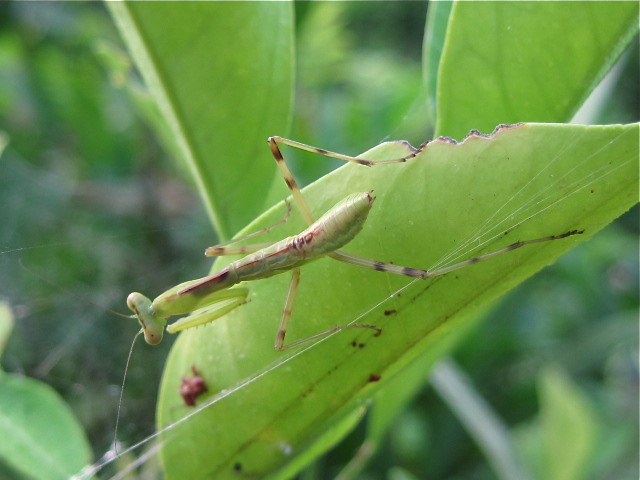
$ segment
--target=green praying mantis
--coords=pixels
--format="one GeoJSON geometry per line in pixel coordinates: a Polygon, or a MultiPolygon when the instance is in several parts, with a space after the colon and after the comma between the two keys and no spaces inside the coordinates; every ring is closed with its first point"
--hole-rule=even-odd
{"type": "Polygon", "coordinates": [[[268,144],[282,176],[308,226],[303,232],[274,243],[235,246],[230,245],[270,230],[278,224],[205,250],[205,256],[245,255],[214,274],[177,285],[152,300],[135,291],[128,296],[127,303],[140,324],[147,344],[155,345],[161,342],[165,328],[170,334],[212,322],[245,303],[250,292],[245,282],[266,278],[290,271],[292,275],[275,340],[275,348],[281,351],[340,330],[351,328],[368,328],[381,332],[376,326],[365,324],[338,326],[285,345],[285,338],[300,280],[301,267],[307,263],[327,257],[349,264],[382,272],[422,279],[433,278],[514,250],[527,245],[556,240],[583,233],[584,231],[574,230],[561,234],[517,242],[495,251],[471,258],[449,266],[429,271],[369,259],[346,253],[340,250],[358,235],[364,226],[375,199],[371,191],[350,194],[316,221],[282,155],[278,143],[310,152],[366,166],[406,162],[419,154],[429,142],[424,143],[407,156],[397,159],[374,161],[332,152],[280,137],[275,136],[268,139],[268,144]],[[169,317],[188,315],[168,325],[169,317]]]}

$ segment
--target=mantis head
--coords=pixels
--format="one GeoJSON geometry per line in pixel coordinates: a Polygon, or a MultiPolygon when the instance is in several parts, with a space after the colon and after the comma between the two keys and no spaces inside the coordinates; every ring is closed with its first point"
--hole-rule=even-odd
{"type": "Polygon", "coordinates": [[[157,315],[152,308],[152,302],[145,296],[137,292],[132,292],[127,298],[127,304],[130,310],[134,312],[135,316],[140,324],[144,333],[144,337],[146,342],[151,345],[157,345],[162,341],[164,330],[167,323],[167,318],[157,315]]]}

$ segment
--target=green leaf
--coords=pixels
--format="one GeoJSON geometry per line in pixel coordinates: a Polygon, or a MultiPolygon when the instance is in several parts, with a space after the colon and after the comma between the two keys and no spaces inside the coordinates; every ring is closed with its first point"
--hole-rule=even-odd
{"type": "Polygon", "coordinates": [[[387,479],[392,480],[418,480],[418,477],[407,471],[401,468],[397,467],[393,467],[393,468],[389,470],[387,479]]]}
{"type": "MultiPolygon", "coordinates": [[[[0,439],[0,463],[4,464],[28,478],[45,480],[66,479],[77,473],[91,461],[92,453],[87,439],[80,424],[69,407],[54,389],[42,382],[25,377],[0,372],[0,439]]],[[[7,305],[0,302],[0,329],[4,330],[3,335],[11,330],[13,317],[7,305]]]]}
{"type": "Polygon", "coordinates": [[[0,130],[0,158],[5,149],[9,142],[9,138],[8,134],[4,131],[0,130]]]}
{"type": "MultiPolygon", "coordinates": [[[[14,319],[13,315],[9,306],[6,302],[0,302],[0,360],[2,356],[6,347],[6,345],[14,327],[14,319]]],[[[1,375],[1,368],[0,373],[1,375]]]]}
{"type": "Polygon", "coordinates": [[[324,453],[353,430],[366,412],[366,408],[363,406],[352,411],[350,415],[345,416],[337,422],[329,423],[316,438],[315,441],[291,462],[284,469],[278,473],[278,478],[292,478],[301,470],[324,453]]]}
{"type": "Polygon", "coordinates": [[[443,52],[449,19],[453,4],[451,1],[439,1],[431,4],[428,11],[423,44],[423,58],[422,62],[423,70],[423,80],[426,91],[426,96],[431,118],[436,119],[436,105],[439,65],[443,52]]]}
{"type": "Polygon", "coordinates": [[[588,470],[588,464],[596,443],[596,427],[594,417],[583,394],[579,390],[563,372],[556,368],[549,368],[540,374],[539,383],[539,392],[541,404],[542,436],[543,447],[545,455],[545,478],[552,480],[578,480],[584,478],[588,470]]]}
{"type": "Polygon", "coordinates": [[[499,123],[534,122],[568,122],[591,91],[600,81],[638,29],[638,2],[456,2],[451,13],[445,46],[438,73],[437,134],[459,138],[472,129],[487,131],[499,123]]]}
{"type": "MultiPolygon", "coordinates": [[[[369,330],[347,330],[283,354],[272,348],[289,280],[288,274],[250,283],[250,302],[210,325],[183,333],[172,351],[163,378],[159,403],[159,426],[167,426],[193,410],[183,405],[177,389],[194,364],[206,381],[210,392],[199,399],[206,408],[164,434],[163,462],[167,478],[231,478],[272,476],[305,452],[333,424],[341,422],[413,360],[427,352],[445,353],[438,346],[457,334],[482,307],[592,235],[637,202],[638,125],[592,126],[525,124],[500,129],[490,137],[473,135],[458,145],[443,138],[430,143],[421,154],[407,163],[367,168],[353,164],[340,169],[307,188],[304,193],[316,216],[324,212],[349,193],[373,189],[377,200],[362,233],[344,250],[366,257],[419,268],[443,266],[523,240],[583,229],[584,235],[527,247],[428,281],[417,281],[350,266],[326,259],[305,266],[287,338],[290,342],[348,322],[375,324],[384,330],[378,338],[369,330]],[[411,283],[399,296],[393,293],[411,283]]],[[[395,158],[409,153],[406,144],[398,142],[381,145],[367,154],[367,158],[395,158]]],[[[265,235],[263,240],[276,240],[304,229],[300,217],[295,213],[286,225],[265,235]]],[[[273,223],[284,214],[281,205],[250,226],[251,231],[273,223]]]]}
{"type": "MultiPolygon", "coordinates": [[[[475,16],[479,11],[489,19],[493,14],[497,21],[507,22],[512,18],[507,16],[500,20],[499,14],[511,15],[522,24],[522,4],[510,9],[507,5],[486,6],[469,2],[465,5],[457,4],[456,8],[465,10],[462,14],[451,16],[452,2],[436,2],[429,8],[423,48],[423,78],[427,93],[427,105],[432,110],[431,115],[435,118],[436,102],[439,85],[445,98],[451,101],[443,114],[459,115],[459,117],[448,119],[451,125],[458,126],[458,118],[464,120],[469,113],[474,119],[484,115],[488,129],[502,119],[491,116],[495,113],[484,104],[481,109],[473,111],[463,111],[456,100],[448,98],[450,84],[458,85],[461,79],[467,83],[465,68],[477,64],[477,57],[466,61],[467,57],[477,55],[477,51],[472,48],[460,52],[461,45],[465,44],[460,34],[468,35],[469,30],[501,40],[499,31],[484,32],[481,24],[476,21],[475,16]],[[443,75],[441,84],[437,83],[440,62],[445,50],[447,55],[450,76],[443,75]],[[455,19],[451,23],[456,27],[446,43],[445,38],[448,34],[449,18],[455,19]]],[[[374,408],[368,417],[369,427],[364,450],[370,455],[375,454],[371,445],[378,445],[387,426],[394,420],[395,416],[411,399],[414,391],[424,383],[424,373],[433,360],[428,354],[423,362],[412,367],[415,372],[412,378],[411,371],[406,371],[376,396],[374,408]]],[[[628,38],[621,37],[616,45],[616,38],[609,38],[609,43],[604,49],[585,52],[594,65],[603,64],[607,69],[628,38]]],[[[522,43],[512,42],[503,46],[502,59],[517,55],[520,64],[535,63],[537,51],[522,50],[522,43]]],[[[569,111],[577,109],[593,86],[594,78],[584,76],[582,85],[579,81],[565,87],[572,89],[573,105],[566,105],[569,111]]],[[[506,70],[510,80],[509,88],[529,85],[531,69],[514,69],[510,64],[501,64],[501,68],[506,70]]],[[[476,83],[486,85],[499,75],[505,74],[502,70],[488,67],[474,73],[483,77],[473,79],[476,83]]],[[[530,101],[511,105],[515,110],[512,118],[527,118],[530,101]]],[[[527,20],[535,24],[541,19],[529,9],[525,9],[527,20]]],[[[583,26],[575,26],[577,18],[571,18],[572,30],[588,30],[583,26]]],[[[556,8],[570,16],[565,6],[548,6],[547,11],[556,8]]],[[[473,101],[477,97],[475,92],[466,90],[461,95],[469,95],[473,101]]],[[[542,43],[548,40],[546,36],[533,37],[542,43]]],[[[355,456],[352,463],[362,465],[361,459],[355,456]]],[[[499,94],[495,100],[499,105],[504,99],[499,94]]],[[[622,30],[619,24],[608,33],[622,30]]],[[[611,21],[615,22],[615,15],[607,11],[611,21]]],[[[626,20],[622,14],[616,17],[621,21],[626,20]]],[[[415,122],[415,118],[409,117],[405,121],[415,122]]],[[[477,106],[468,102],[467,106],[473,108],[477,106]]],[[[464,128],[456,131],[462,134],[464,128]]],[[[460,329],[460,335],[466,334],[460,329]]],[[[556,32],[560,37],[563,32],[556,32]]]]}
{"type": "Polygon", "coordinates": [[[175,158],[182,158],[179,147],[166,121],[160,113],[157,103],[146,88],[133,76],[133,65],[128,55],[114,45],[106,41],[97,41],[94,46],[94,51],[97,59],[101,61],[110,78],[110,83],[116,87],[124,90],[127,94],[136,111],[154,131],[158,140],[167,154],[175,158]]]}
{"type": "Polygon", "coordinates": [[[211,220],[222,238],[227,238],[283,195],[282,181],[272,192],[275,170],[264,145],[268,136],[277,134],[285,135],[289,128],[293,77],[293,16],[291,2],[106,2],[147,85],[172,133],[186,163],[192,174],[211,220]]]}
{"type": "MultiPolygon", "coordinates": [[[[448,352],[454,342],[466,332],[466,329],[459,329],[456,335],[449,336],[446,342],[442,341],[433,349],[418,358],[384,384],[384,388],[380,389],[372,399],[372,405],[367,416],[367,424],[366,437],[356,453],[342,470],[338,479],[343,480],[357,478],[361,471],[376,453],[383,441],[388,430],[397,419],[397,417],[427,381],[430,369],[443,352],[448,352]]],[[[387,315],[395,314],[391,310],[387,310],[387,315]]]]}

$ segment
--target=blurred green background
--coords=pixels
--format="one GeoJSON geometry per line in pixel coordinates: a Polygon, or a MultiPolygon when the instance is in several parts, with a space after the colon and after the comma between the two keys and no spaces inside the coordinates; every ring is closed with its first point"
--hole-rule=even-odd
{"type": "MultiPolygon", "coordinates": [[[[130,291],[159,292],[178,282],[206,274],[210,266],[201,251],[217,241],[190,183],[180,174],[123,87],[123,79],[103,53],[105,43],[122,49],[120,38],[102,4],[73,2],[3,2],[0,6],[0,127],[10,142],[0,161],[0,299],[10,303],[18,322],[3,360],[3,369],[41,379],[61,393],[84,425],[98,458],[113,440],[117,405],[126,358],[137,324],[105,309],[126,313],[125,298],[130,291]]],[[[456,351],[455,359],[473,380],[473,386],[510,426],[524,435],[539,411],[536,376],[548,364],[560,364],[584,394],[607,444],[598,449],[596,478],[638,478],[638,211],[637,207],[590,242],[579,247],[504,298],[456,351]]],[[[361,152],[399,132],[416,145],[431,134],[423,124],[408,130],[404,123],[421,82],[421,47],[427,3],[421,2],[300,2],[296,4],[298,46],[295,113],[291,138],[345,153],[361,152]]],[[[493,478],[485,458],[439,396],[426,383],[421,395],[398,419],[382,451],[367,471],[368,478],[393,478],[404,470],[419,478],[493,478]]],[[[125,389],[119,439],[130,444],[153,432],[155,395],[171,339],[154,349],[140,343],[133,357],[125,389]]],[[[640,103],[637,42],[636,47],[623,58],[612,94],[593,123],[624,123],[638,121],[640,103]]],[[[351,458],[364,433],[358,429],[321,461],[308,477],[330,478],[351,458]]],[[[338,164],[324,159],[294,168],[302,183],[310,182],[338,164]]]]}

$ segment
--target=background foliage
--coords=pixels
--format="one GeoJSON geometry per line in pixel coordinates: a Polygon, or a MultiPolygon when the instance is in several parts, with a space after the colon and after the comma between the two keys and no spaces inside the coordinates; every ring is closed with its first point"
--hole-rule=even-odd
{"type": "MultiPolygon", "coordinates": [[[[87,432],[97,456],[112,442],[116,406],[125,358],[135,326],[100,307],[124,311],[124,299],[133,287],[155,293],[181,280],[205,273],[210,266],[201,261],[201,246],[216,243],[206,215],[189,184],[169,160],[153,134],[142,111],[143,92],[126,90],[122,81],[128,60],[106,52],[121,44],[109,17],[100,4],[80,3],[36,4],[9,2],[0,6],[0,127],[8,133],[10,144],[0,161],[0,202],[2,206],[0,293],[17,316],[16,329],[4,356],[3,369],[46,380],[67,400],[87,432]]],[[[524,446],[539,426],[536,418],[545,398],[552,397],[558,375],[545,373],[549,363],[562,365],[597,426],[599,447],[593,461],[604,477],[637,478],[637,421],[627,421],[637,417],[637,211],[631,213],[505,298],[456,351],[456,359],[473,380],[474,387],[513,429],[524,446]],[[537,381],[547,396],[539,399],[537,381]]],[[[394,134],[410,107],[420,79],[420,53],[426,4],[415,2],[297,4],[298,76],[292,138],[344,152],[363,150],[394,134]]],[[[481,452],[433,389],[426,387],[412,406],[398,418],[368,473],[373,478],[400,478],[401,472],[427,478],[492,478],[481,452]]],[[[130,443],[153,431],[153,402],[169,341],[156,349],[138,348],[129,373],[119,437],[130,443]]],[[[593,123],[624,123],[638,120],[638,46],[623,61],[611,95],[593,123]]],[[[315,466],[318,478],[335,473],[352,455],[363,433],[358,430],[315,466]]],[[[332,167],[326,162],[307,162],[296,170],[297,176],[309,182],[332,167]]],[[[409,140],[419,144],[425,134],[408,132],[409,140]]],[[[225,145],[233,152],[236,140],[225,145]]]]}

